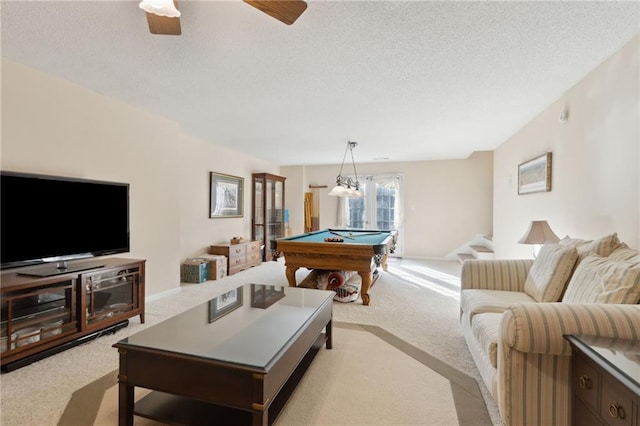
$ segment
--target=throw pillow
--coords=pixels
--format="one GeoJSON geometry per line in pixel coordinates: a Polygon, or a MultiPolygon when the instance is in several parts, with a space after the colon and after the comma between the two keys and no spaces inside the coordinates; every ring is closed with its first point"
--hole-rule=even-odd
{"type": "Polygon", "coordinates": [[[582,254],[580,249],[578,249],[579,258],[583,254],[585,258],[591,254],[595,254],[604,257],[608,256],[621,244],[618,238],[617,233],[614,233],[593,241],[589,243],[587,247],[582,254]]]}
{"type": "Polygon", "coordinates": [[[634,263],[640,263],[640,253],[638,250],[632,249],[625,243],[620,243],[619,247],[614,250],[609,256],[610,260],[623,261],[634,263]]]}
{"type": "Polygon", "coordinates": [[[538,302],[557,302],[561,297],[572,271],[577,258],[577,252],[575,247],[566,247],[558,244],[546,243],[542,247],[529,272],[525,281],[524,289],[526,293],[538,302]]]}
{"type": "Polygon", "coordinates": [[[557,243],[563,246],[571,246],[576,247],[583,244],[588,244],[592,242],[591,240],[587,240],[576,238],[572,238],[567,235],[557,243]]]}
{"type": "Polygon", "coordinates": [[[558,244],[569,247],[575,247],[577,251],[578,255],[576,266],[589,255],[594,254],[605,257],[609,256],[612,252],[622,244],[619,240],[616,232],[595,240],[586,240],[574,238],[567,236],[560,240],[558,244]]]}
{"type": "Polygon", "coordinates": [[[595,255],[590,255],[578,265],[570,281],[562,302],[575,303],[602,303],[625,304],[637,304],[640,300],[640,264],[618,261],[595,255]]]}

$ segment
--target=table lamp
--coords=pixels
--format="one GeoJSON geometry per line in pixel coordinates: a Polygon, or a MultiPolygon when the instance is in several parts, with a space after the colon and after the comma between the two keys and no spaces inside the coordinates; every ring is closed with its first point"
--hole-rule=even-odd
{"type": "Polygon", "coordinates": [[[528,229],[518,242],[521,244],[529,244],[534,245],[534,249],[533,254],[535,259],[540,249],[541,245],[547,242],[558,242],[560,239],[551,229],[546,220],[531,221],[528,229]]]}

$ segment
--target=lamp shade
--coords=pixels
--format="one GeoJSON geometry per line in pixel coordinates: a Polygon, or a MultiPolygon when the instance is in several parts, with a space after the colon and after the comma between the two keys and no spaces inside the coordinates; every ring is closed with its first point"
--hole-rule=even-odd
{"type": "Polygon", "coordinates": [[[333,196],[347,196],[347,188],[341,185],[336,185],[329,193],[328,195],[333,196]]]}
{"type": "Polygon", "coordinates": [[[541,220],[543,221],[532,221],[528,229],[522,237],[517,243],[524,244],[543,244],[547,242],[557,242],[561,239],[552,231],[547,221],[541,220]]]}
{"type": "Polygon", "coordinates": [[[152,13],[159,16],[170,17],[174,18],[176,17],[180,17],[181,13],[175,6],[173,0],[144,0],[139,3],[139,7],[145,11],[145,12],[152,13]]]}

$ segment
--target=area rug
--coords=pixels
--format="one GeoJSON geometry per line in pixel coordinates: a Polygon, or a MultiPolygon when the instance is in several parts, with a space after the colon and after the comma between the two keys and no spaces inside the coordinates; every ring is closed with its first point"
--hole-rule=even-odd
{"type": "MultiPolygon", "coordinates": [[[[347,323],[334,323],[333,350],[321,348],[274,424],[278,426],[301,425],[492,425],[491,421],[476,381],[439,360],[407,343],[377,326],[347,323]]],[[[58,424],[62,426],[91,425],[104,426],[117,424],[117,371],[114,371],[74,392],[58,424]]],[[[163,424],[136,416],[134,424],[147,426],[163,424]]],[[[136,401],[149,391],[136,388],[136,401]]]]}

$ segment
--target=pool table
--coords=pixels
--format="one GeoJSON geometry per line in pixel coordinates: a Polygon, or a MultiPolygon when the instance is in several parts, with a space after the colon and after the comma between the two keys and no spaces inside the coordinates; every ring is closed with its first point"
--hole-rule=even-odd
{"type": "Polygon", "coordinates": [[[387,259],[389,254],[394,252],[397,241],[397,231],[326,229],[322,230],[273,240],[269,243],[275,261],[282,255],[285,259],[286,275],[289,285],[293,287],[297,286],[295,275],[297,270],[301,267],[312,269],[356,271],[362,277],[361,296],[364,305],[369,305],[370,299],[369,290],[377,276],[377,267],[382,266],[383,270],[387,271],[387,259]],[[343,241],[331,241],[335,239],[343,241]]]}

